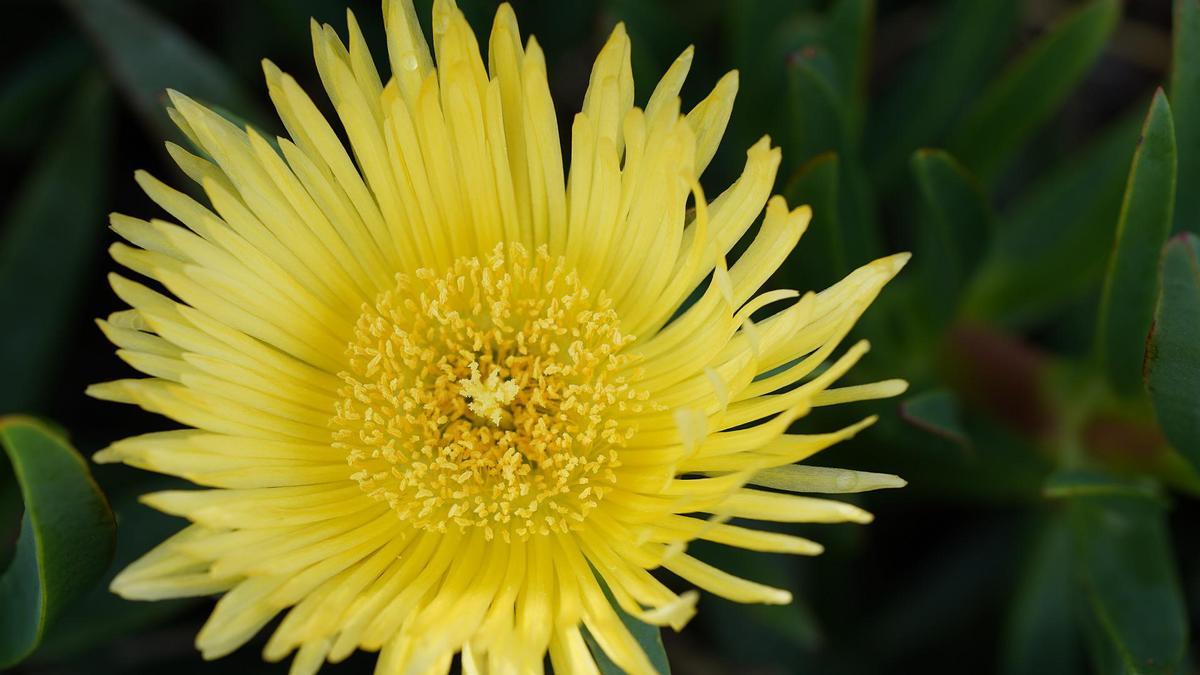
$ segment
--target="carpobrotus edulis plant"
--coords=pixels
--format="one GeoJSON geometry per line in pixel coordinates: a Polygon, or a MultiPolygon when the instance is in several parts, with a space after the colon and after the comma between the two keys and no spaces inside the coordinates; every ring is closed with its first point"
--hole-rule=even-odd
{"type": "Polygon", "coordinates": [[[209,207],[141,172],[140,186],[180,224],[115,215],[112,227],[132,244],[112,247],[116,261],[165,288],[169,295],[113,275],[114,291],[132,307],[100,322],[123,358],[149,377],[96,384],[89,393],[163,414],[188,428],[123,439],[96,457],[171,474],[211,489],[146,494],[146,503],[193,523],[117,576],[112,588],[124,597],[146,599],[223,594],[196,644],[209,659],[231,652],[286,610],[264,652],[270,660],[296,653],[293,673],[310,673],[359,649],[379,651],[378,673],[446,672],[458,653],[465,672],[539,672],[547,652],[556,672],[596,672],[585,631],[615,664],[632,673],[654,670],[617,610],[654,625],[683,626],[695,611],[696,591],[678,594],[650,573],[659,567],[700,588],[740,602],[788,603],[789,592],[732,576],[687,554],[688,542],[703,539],[757,551],[817,554],[817,542],[733,523],[731,518],[787,522],[869,522],[871,515],[852,505],[793,492],[844,492],[903,484],[894,477],[794,465],[873,421],[818,435],[786,434],[790,423],[814,407],[893,395],[905,389],[900,381],[830,388],[868,350],[865,341],[836,354],[843,337],[908,256],[898,254],[866,265],[821,293],[757,292],[800,239],[811,213],[771,196],[781,153],[765,138],[750,148],[742,177],[710,203],[698,184],[730,117],[738,78],[732,73],[686,115],[678,96],[693,54],[680,55],[642,108],[635,107],[629,40],[619,25],[597,58],[582,111],[574,119],[567,172],[541,50],[532,38],[523,46],[512,9],[499,9],[484,62],[472,31],[452,2],[436,2],[432,24],[436,67],[409,1],[384,2],[392,78],[381,78],[351,15],[348,48],[328,25],[312,27],[317,66],[350,145],[348,149],[297,82],[266,61],[268,88],[289,136],[274,142],[172,92],[172,116],[203,156],[169,146],[181,169],[204,189],[209,207]],[[731,267],[725,258],[765,211],[755,236],[731,267]]]}

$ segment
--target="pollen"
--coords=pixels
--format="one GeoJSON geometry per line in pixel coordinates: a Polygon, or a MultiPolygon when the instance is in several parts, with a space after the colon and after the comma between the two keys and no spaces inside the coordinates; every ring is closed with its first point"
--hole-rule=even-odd
{"type": "Polygon", "coordinates": [[[513,379],[500,380],[500,369],[492,369],[485,382],[480,380],[479,366],[471,364],[471,377],[458,382],[464,397],[470,399],[469,407],[472,412],[490,420],[493,425],[499,426],[505,418],[511,422],[511,416],[506,416],[506,406],[510,404],[520,390],[520,385],[513,379]]]}
{"type": "Polygon", "coordinates": [[[562,259],[554,259],[543,249],[531,254],[522,247],[499,245],[486,258],[461,257],[442,272],[426,269],[396,276],[396,284],[363,309],[347,352],[348,367],[338,375],[343,383],[331,422],[333,446],[345,452],[352,477],[371,498],[386,502],[404,521],[426,530],[483,528],[485,536],[510,541],[578,528],[614,485],[620,449],[636,431],[617,422],[622,413],[640,411],[647,396],[625,380],[634,356],[623,352],[633,339],[621,332],[619,318],[605,294],[592,293],[562,259]]]}

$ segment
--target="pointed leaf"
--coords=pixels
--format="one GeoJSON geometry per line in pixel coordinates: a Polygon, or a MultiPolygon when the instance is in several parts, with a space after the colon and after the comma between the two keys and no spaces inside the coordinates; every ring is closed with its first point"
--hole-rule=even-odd
{"type": "Polygon", "coordinates": [[[1020,4],[1011,0],[949,0],[930,41],[901,73],[872,112],[866,145],[869,151],[866,155],[872,172],[887,191],[901,179],[908,157],[919,147],[938,144],[962,113],[965,104],[976,96],[1008,49],[1015,33],[1020,4]]]}
{"type": "Polygon", "coordinates": [[[131,0],[62,0],[90,38],[111,74],[142,119],[158,138],[181,138],[165,112],[167,88],[177,89],[195,99],[233,111],[255,123],[264,119],[242,87],[223,65],[180,30],[131,0]]]}
{"type": "Polygon", "coordinates": [[[70,92],[86,65],[87,50],[73,42],[62,38],[30,54],[21,64],[7,64],[9,72],[0,84],[0,129],[20,129],[20,133],[6,133],[0,136],[0,150],[7,152],[26,151],[40,139],[47,125],[53,122],[53,115],[43,115],[42,111],[52,109],[70,92]]]}
{"type": "Polygon", "coordinates": [[[810,45],[799,50],[790,57],[787,65],[788,83],[788,115],[790,122],[789,150],[796,158],[805,160],[823,152],[836,151],[842,154],[850,147],[845,110],[842,106],[835,73],[836,67],[829,51],[822,46],[810,45]]]}
{"type": "Polygon", "coordinates": [[[1062,675],[1082,672],[1082,639],[1074,622],[1076,583],[1073,534],[1066,513],[1052,514],[1040,528],[1014,595],[1006,631],[1000,672],[1004,675],[1039,675],[1050,672],[1062,675]]]}
{"type": "Polygon", "coordinates": [[[973,280],[967,295],[965,312],[973,316],[1014,325],[1025,325],[1048,316],[1067,302],[1099,285],[1104,273],[1104,259],[1110,249],[1117,222],[1123,190],[1142,121],[1141,111],[1112,125],[1069,160],[1051,170],[1016,202],[998,230],[994,245],[973,280]]]}
{"type": "Polygon", "coordinates": [[[874,222],[873,197],[867,176],[858,159],[857,143],[850,132],[846,108],[838,92],[836,81],[836,67],[829,52],[823,47],[809,46],[793,54],[788,63],[788,112],[792,132],[788,140],[790,155],[797,160],[805,160],[833,150],[838,156],[838,214],[846,266],[843,270],[863,264],[876,257],[880,247],[874,222]]]}
{"type": "Polygon", "coordinates": [[[849,132],[857,141],[863,122],[871,42],[875,11],[875,0],[839,0],[831,6],[826,19],[824,42],[836,67],[838,86],[842,99],[845,103],[846,121],[849,132]]]}
{"type": "Polygon", "coordinates": [[[55,380],[68,327],[104,230],[104,198],[107,170],[105,159],[109,150],[109,96],[106,85],[96,77],[85,81],[63,108],[66,115],[18,193],[15,204],[6,216],[0,246],[0,315],[11,318],[0,333],[0,412],[40,412],[55,380]]]}
{"type": "Polygon", "coordinates": [[[1163,245],[1170,230],[1176,180],[1176,157],[1172,115],[1165,96],[1160,89],[1151,105],[1130,172],[1118,222],[1113,251],[1109,261],[1101,303],[1097,345],[1101,362],[1116,390],[1128,393],[1140,387],[1145,346],[1158,296],[1160,258],[1163,245]]]}
{"type": "Polygon", "coordinates": [[[1162,288],[1146,358],[1148,387],[1160,425],[1171,444],[1196,467],[1200,468],[1200,239],[1190,233],[1175,238],[1166,246],[1163,259],[1162,288]]]}
{"type": "Polygon", "coordinates": [[[1071,500],[1069,511],[1078,549],[1077,558],[1092,616],[1100,630],[1098,644],[1093,644],[1094,659],[1100,666],[1115,655],[1123,666],[1121,672],[1137,675],[1167,674],[1179,672],[1187,644],[1187,618],[1167,528],[1165,508],[1160,501],[1139,496],[1109,496],[1077,497],[1071,500]]]}
{"type": "Polygon", "coordinates": [[[1119,17],[1119,3],[1115,0],[1095,0],[1061,21],[1023,53],[976,101],[951,138],[948,149],[989,184],[996,179],[1006,164],[1040,126],[1054,113],[1099,56],[1119,17]]]}
{"type": "Polygon", "coordinates": [[[138,634],[203,601],[197,598],[173,599],[148,602],[123,599],[110,591],[109,587],[115,575],[184,527],[186,522],[148,507],[139,501],[141,495],[157,491],[189,488],[191,484],[177,478],[151,474],[142,474],[131,480],[122,481],[119,485],[104,484],[120,530],[112,560],[102,579],[74,602],[58,619],[45,636],[38,650],[27,660],[30,665],[62,664],[120,639],[137,639],[138,634]]]}
{"type": "Polygon", "coordinates": [[[912,157],[912,171],[920,199],[920,214],[916,247],[914,253],[919,281],[923,286],[923,312],[927,313],[931,324],[939,328],[951,319],[957,308],[969,274],[978,264],[994,230],[994,217],[986,198],[974,177],[948,153],[938,150],[920,150],[912,157]]]}
{"type": "Polygon", "coordinates": [[[845,246],[838,216],[838,186],[839,162],[836,153],[828,152],[816,156],[798,169],[788,182],[784,192],[789,204],[796,205],[808,204],[812,209],[812,219],[800,245],[789,255],[789,259],[779,270],[784,286],[802,289],[816,289],[828,287],[837,281],[847,268],[845,246]]]}
{"type": "Polygon", "coordinates": [[[969,446],[969,440],[962,424],[960,408],[957,398],[950,392],[939,389],[923,393],[909,398],[902,403],[900,409],[900,416],[909,423],[961,446],[969,446]]]}
{"type": "MultiPolygon", "coordinates": [[[[1176,134],[1178,153],[1178,184],[1189,186],[1200,185],[1200,0],[1175,0],[1173,27],[1173,63],[1170,82],[1170,102],[1177,121],[1176,134]]],[[[1200,189],[1185,189],[1177,191],[1174,218],[1174,231],[1187,230],[1200,234],[1200,189]]]]}
{"type": "Polygon", "coordinates": [[[112,512],[80,455],[60,436],[35,420],[22,417],[0,417],[0,442],[11,463],[24,499],[25,513],[15,555],[9,567],[0,577],[0,668],[12,666],[34,650],[51,624],[75,598],[88,589],[102,576],[112,556],[115,532],[112,512]]]}

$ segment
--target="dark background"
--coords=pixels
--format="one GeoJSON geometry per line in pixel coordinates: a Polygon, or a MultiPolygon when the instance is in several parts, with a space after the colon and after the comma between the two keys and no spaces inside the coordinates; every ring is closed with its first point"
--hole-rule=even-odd
{"type": "MultiPolygon", "coordinates": [[[[1082,600],[1070,584],[1030,601],[1031,575],[1056,508],[1041,497],[1041,485],[1054,466],[1043,450],[1003,420],[1024,403],[1020,387],[999,395],[998,411],[968,404],[967,416],[982,428],[966,445],[904,425],[895,402],[856,405],[803,422],[811,430],[876,411],[884,417],[877,431],[818,456],[816,464],[899,473],[910,481],[909,488],[860,498],[878,517],[871,526],[794,527],[829,549],[818,559],[798,559],[697,548],[701,556],[739,567],[745,575],[798,590],[796,604],[786,608],[742,607],[705,595],[698,616],[682,634],[663,633],[677,673],[1092,673],[1085,636],[1065,627],[1047,637],[1039,669],[1021,669],[1021,621],[1029,601],[1063,605],[1069,618],[1082,600]]],[[[62,3],[7,0],[0,83],[0,200],[6,210],[3,228],[40,199],[59,209],[34,251],[58,287],[48,301],[37,283],[18,289],[3,322],[11,328],[27,319],[22,309],[53,301],[65,309],[45,320],[59,328],[34,348],[1,342],[5,362],[41,359],[34,380],[8,380],[10,408],[46,416],[66,428],[85,456],[118,438],[170,425],[136,409],[85,398],[87,384],[131,375],[91,320],[122,308],[103,278],[116,267],[104,253],[115,237],[104,226],[109,211],[158,215],[131,179],[139,167],[181,185],[162,148],[163,119],[136,102],[112,71],[113,58],[78,21],[80,0],[62,3]],[[65,182],[39,182],[39,169],[57,152],[85,103],[96,117],[71,148],[65,182]],[[82,230],[59,220],[89,221],[82,230]]],[[[729,131],[702,184],[714,196],[740,171],[746,148],[765,132],[784,149],[779,189],[804,158],[789,155],[788,63],[802,53],[829,2],[591,0],[562,2],[513,2],[524,35],[535,34],[545,50],[561,131],[581,104],[592,60],[617,20],[625,20],[633,40],[637,101],[643,104],[658,77],[685,46],[696,44],[696,58],[683,93],[685,108],[697,102],[726,70],[740,68],[741,90],[729,131]],[[767,32],[752,30],[755,16],[767,16],[767,32]]],[[[344,5],[351,5],[379,62],[386,55],[377,0],[143,1],[142,5],[178,28],[233,74],[243,108],[229,111],[274,134],[282,131],[270,110],[258,60],[267,56],[296,78],[328,112],[312,62],[308,17],[331,23],[344,35],[344,5]]],[[[1153,89],[1165,81],[1171,58],[1169,0],[1127,1],[1120,22],[1096,63],[988,192],[1001,214],[1041,173],[1119,119],[1142,115],[1153,89]]],[[[190,644],[212,601],[135,604],[116,600],[101,589],[85,600],[22,673],[286,673],[286,665],[259,662],[260,638],[217,665],[204,666],[190,644]]],[[[866,98],[883,101],[902,80],[904,70],[940,30],[945,2],[877,2],[866,98]]],[[[1018,363],[1048,351],[1067,358],[1087,355],[1095,307],[1095,279],[1087,287],[1056,304],[1054,312],[1016,324],[1018,363]]],[[[129,468],[94,467],[120,516],[118,557],[127,560],[179,525],[133,503],[134,495],[170,482],[129,468]]],[[[864,376],[911,378],[916,392],[941,378],[987,389],[995,372],[928,366],[929,353],[907,351],[885,316],[861,331],[884,346],[865,357],[864,376]]],[[[1179,572],[1195,624],[1200,591],[1200,564],[1195,501],[1179,496],[1170,516],[1179,572]]],[[[1008,34],[992,74],[1078,4],[1061,0],[1019,2],[1016,25],[995,28],[1008,34]]],[[[886,251],[911,248],[912,186],[903,178],[878,189],[874,209],[886,251]]],[[[461,2],[479,36],[488,34],[495,2],[461,2]]],[[[806,242],[801,241],[793,269],[772,282],[783,285],[830,281],[806,275],[806,242]]],[[[871,139],[887,138],[889,119],[868,112],[862,154],[872,157],[871,139]]],[[[371,672],[374,655],[359,655],[330,673],[371,672]]],[[[982,360],[1006,370],[1003,345],[982,360]]],[[[892,306],[921,301],[899,290],[892,306]]],[[[943,105],[965,107],[975,92],[943,105]]],[[[428,23],[427,3],[417,2],[423,23],[428,23]]]]}

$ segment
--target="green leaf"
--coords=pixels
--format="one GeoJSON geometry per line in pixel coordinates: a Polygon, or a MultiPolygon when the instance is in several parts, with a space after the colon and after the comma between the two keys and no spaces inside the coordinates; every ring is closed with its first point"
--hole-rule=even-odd
{"type": "Polygon", "coordinates": [[[1066,513],[1052,514],[1040,528],[1014,595],[1006,629],[1000,671],[1003,675],[1039,675],[1046,673],[1065,675],[1082,672],[1082,639],[1075,624],[1075,608],[1076,584],[1073,535],[1066,513]]]}
{"type": "Polygon", "coordinates": [[[1151,326],[1158,293],[1161,250],[1170,230],[1176,180],[1176,157],[1172,115],[1165,95],[1160,89],[1155,97],[1143,127],[1141,141],[1135,154],[1123,201],[1101,301],[1097,344],[1100,359],[1117,391],[1129,393],[1140,387],[1145,345],[1151,326]]]}
{"type": "Polygon", "coordinates": [[[912,159],[912,169],[920,200],[919,230],[914,255],[918,280],[923,286],[924,301],[921,311],[928,314],[931,323],[939,329],[953,317],[969,275],[982,257],[994,229],[994,217],[987,200],[974,177],[952,157],[943,150],[917,150],[912,159]]]}
{"type": "Polygon", "coordinates": [[[948,391],[940,389],[926,392],[909,398],[900,405],[900,414],[903,419],[915,426],[960,446],[969,446],[970,442],[962,424],[960,408],[957,398],[948,391]]]}
{"type": "Polygon", "coordinates": [[[898,183],[910,155],[917,147],[936,145],[962,113],[965,106],[983,87],[988,77],[1010,46],[1016,28],[1020,4],[1011,0],[949,0],[933,33],[934,37],[901,73],[873,110],[868,131],[867,144],[871,173],[877,177],[885,192],[898,183]]]}
{"type": "Polygon", "coordinates": [[[92,478],[85,462],[66,440],[33,419],[13,416],[0,419],[0,441],[11,462],[24,499],[25,514],[14,560],[0,579],[0,669],[19,662],[34,650],[48,628],[70,602],[92,586],[103,574],[112,555],[115,535],[113,515],[104,496],[92,478]]]}
{"type": "Polygon", "coordinates": [[[9,66],[10,70],[0,85],[0,129],[11,130],[20,129],[20,133],[0,133],[0,150],[7,152],[26,151],[39,141],[47,126],[54,121],[52,115],[44,115],[43,111],[53,109],[70,91],[86,66],[87,50],[82,48],[74,41],[59,39],[34,52],[22,63],[9,66]]]}
{"type": "Polygon", "coordinates": [[[1058,23],[1028,49],[979,97],[951,137],[948,149],[990,185],[1013,156],[1029,138],[1058,108],[1100,54],[1117,21],[1120,9],[1117,0],[1095,0],[1058,23]]]}
{"type": "Polygon", "coordinates": [[[793,158],[804,161],[832,150],[838,154],[838,213],[844,259],[843,271],[864,264],[877,256],[880,246],[874,221],[873,198],[869,181],[858,159],[857,146],[848,127],[847,110],[838,93],[836,81],[836,67],[829,52],[823,47],[809,46],[794,54],[788,64],[788,110],[791,134],[787,144],[793,158]]]}
{"type": "Polygon", "coordinates": [[[184,523],[179,518],[165,514],[140,503],[139,497],[146,493],[190,487],[189,483],[180,479],[158,475],[144,474],[115,486],[106,483],[102,473],[98,477],[105,485],[120,531],[112,561],[102,580],[81,596],[59,618],[46,635],[37,652],[28,659],[30,664],[62,664],[82,655],[87,657],[89,650],[108,645],[121,638],[137,639],[138,634],[195,605],[198,599],[175,599],[150,602],[126,600],[111,592],[108,588],[116,574],[180,530],[184,523]]]}
{"type": "Polygon", "coordinates": [[[856,144],[863,122],[870,56],[871,39],[875,13],[875,0],[837,0],[830,9],[826,19],[824,42],[836,67],[838,88],[845,107],[847,127],[856,144]]]}
{"type": "Polygon", "coordinates": [[[1050,171],[1016,202],[998,229],[993,247],[972,281],[965,302],[965,312],[975,317],[1015,325],[1026,325],[1050,315],[1072,299],[1099,285],[1117,222],[1123,190],[1142,121],[1141,111],[1113,124],[1077,154],[1050,171]]]}
{"type": "Polygon", "coordinates": [[[1200,467],[1200,239],[1190,233],[1173,238],[1167,245],[1163,256],[1162,289],[1146,356],[1147,385],[1163,433],[1174,447],[1196,467],[1200,467]]]}
{"type": "Polygon", "coordinates": [[[801,0],[786,3],[775,0],[744,0],[737,3],[723,3],[728,13],[722,25],[726,27],[735,63],[742,69],[754,73],[749,69],[763,66],[770,56],[763,51],[763,36],[771,34],[789,19],[799,13],[816,5],[815,0],[801,0]]]}
{"type": "Polygon", "coordinates": [[[836,153],[828,152],[818,155],[799,168],[790,178],[784,191],[789,204],[808,204],[812,210],[812,219],[800,243],[780,268],[779,274],[785,277],[783,286],[803,289],[816,289],[828,287],[842,277],[847,269],[844,236],[838,217],[838,186],[839,162],[836,153]]]}
{"type": "Polygon", "coordinates": [[[40,412],[53,386],[80,295],[91,273],[91,262],[105,229],[103,209],[108,169],[110,102],[106,85],[96,77],[86,80],[62,107],[66,115],[17,194],[16,203],[6,215],[0,245],[0,315],[9,318],[0,334],[0,411],[40,412]]]}
{"type": "MultiPolygon", "coordinates": [[[[670,675],[669,662],[662,642],[660,628],[641,622],[623,611],[618,605],[607,585],[597,577],[610,604],[647,656],[659,675],[670,675]]],[[[584,628],[583,635],[602,675],[622,675],[626,672],[614,664],[590,633],[584,628]]]]}
{"type": "Polygon", "coordinates": [[[1138,675],[1166,674],[1178,672],[1185,653],[1188,638],[1186,612],[1167,529],[1165,507],[1157,500],[1136,496],[1107,495],[1071,499],[1069,512],[1078,548],[1077,558],[1092,616],[1100,630],[1100,644],[1093,644],[1094,659],[1102,664],[1115,653],[1123,666],[1121,672],[1138,675]]]}
{"type": "Polygon", "coordinates": [[[845,112],[842,106],[835,74],[835,64],[829,51],[822,46],[810,45],[792,55],[787,65],[788,85],[788,116],[790,120],[789,152],[796,158],[806,160],[826,151],[836,151],[842,154],[850,147],[845,112]]]}
{"type": "Polygon", "coordinates": [[[90,38],[110,72],[136,111],[158,138],[182,138],[165,113],[167,88],[177,89],[195,99],[233,111],[253,122],[265,119],[238,82],[223,65],[181,31],[136,3],[125,0],[62,0],[90,38]]]}
{"type": "MultiPolygon", "coordinates": [[[[1173,64],[1170,81],[1170,102],[1177,119],[1176,132],[1178,155],[1178,181],[1180,185],[1193,186],[1200,185],[1200,3],[1196,0],[1175,0],[1173,26],[1173,64]]],[[[1200,234],[1200,189],[1177,190],[1174,217],[1174,231],[1188,230],[1200,234]]]]}

